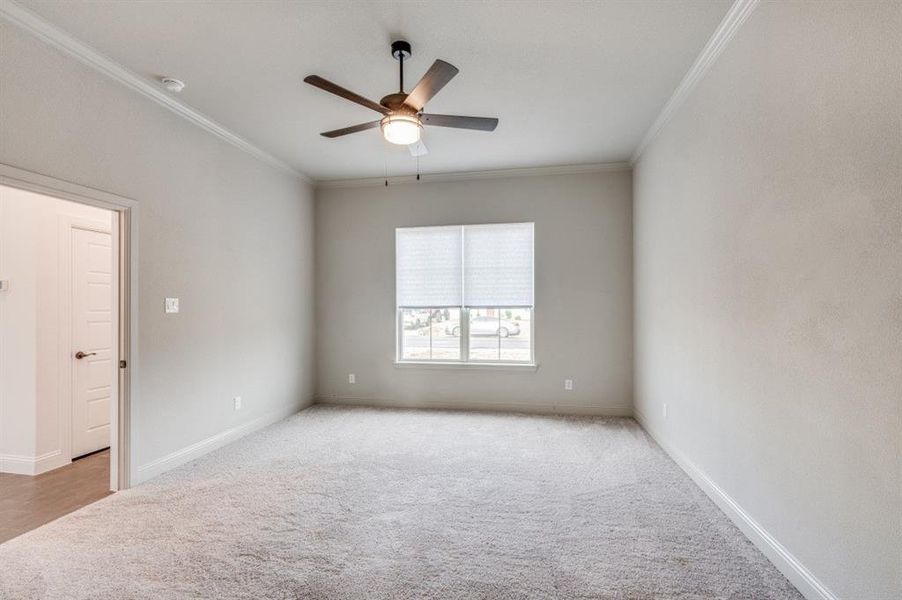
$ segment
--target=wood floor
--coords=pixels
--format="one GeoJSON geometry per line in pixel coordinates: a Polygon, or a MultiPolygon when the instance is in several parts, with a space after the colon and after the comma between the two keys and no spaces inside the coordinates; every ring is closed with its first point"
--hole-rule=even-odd
{"type": "Polygon", "coordinates": [[[108,449],[77,460],[66,466],[37,476],[16,475],[0,473],[0,543],[6,541],[49,522],[109,495],[109,476],[110,456],[108,449]]]}

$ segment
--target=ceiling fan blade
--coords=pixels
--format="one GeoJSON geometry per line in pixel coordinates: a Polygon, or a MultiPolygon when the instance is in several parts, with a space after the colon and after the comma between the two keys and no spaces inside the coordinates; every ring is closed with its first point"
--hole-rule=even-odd
{"type": "Polygon", "coordinates": [[[304,82],[326,91],[386,115],[390,113],[389,109],[327,80],[315,75],[305,77],[304,82]]]}
{"type": "Polygon", "coordinates": [[[381,121],[373,121],[366,123],[360,124],[340,129],[333,130],[321,133],[322,136],[329,138],[334,138],[354,133],[371,129],[379,126],[381,121]]]}
{"type": "Polygon", "coordinates": [[[413,144],[407,145],[411,155],[414,157],[424,156],[424,155],[428,154],[428,150],[421,138],[419,141],[413,144]]]}
{"type": "Polygon", "coordinates": [[[496,118],[472,117],[468,116],[445,115],[431,114],[423,114],[421,117],[422,124],[427,125],[486,131],[494,131],[500,121],[496,118]]]}
{"type": "Polygon", "coordinates": [[[436,95],[459,71],[456,67],[442,60],[436,60],[414,88],[405,100],[405,104],[413,108],[418,111],[422,109],[430,99],[436,95]]]}

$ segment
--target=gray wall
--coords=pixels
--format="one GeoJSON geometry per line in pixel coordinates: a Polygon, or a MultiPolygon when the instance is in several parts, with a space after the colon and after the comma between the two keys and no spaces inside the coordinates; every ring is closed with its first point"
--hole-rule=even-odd
{"type": "Polygon", "coordinates": [[[635,170],[636,410],[664,441],[694,463],[842,599],[898,598],[902,587],[902,460],[902,76],[902,4],[895,2],[765,2],[758,7],[671,122],[647,149],[635,170]]]}
{"type": "Polygon", "coordinates": [[[313,373],[313,204],[311,188],[285,172],[277,171],[0,20],[0,162],[133,198],[139,203],[139,364],[135,365],[137,398],[133,408],[132,475],[141,473],[136,468],[223,431],[263,417],[287,413],[311,402],[313,373]],[[164,296],[181,297],[181,313],[167,317],[162,311],[164,296]],[[231,397],[241,394],[245,408],[234,412],[231,397]]]}
{"type": "Polygon", "coordinates": [[[601,173],[440,182],[316,190],[317,399],[327,402],[360,402],[383,405],[445,407],[601,414],[631,414],[632,378],[632,350],[631,177],[629,171],[601,173]],[[535,353],[539,368],[536,372],[395,367],[395,310],[394,233],[397,226],[462,224],[535,221],[536,311],[535,353]],[[574,391],[564,392],[562,380],[574,378],[574,391]],[[348,373],[356,374],[357,384],[348,384],[348,373]]]}

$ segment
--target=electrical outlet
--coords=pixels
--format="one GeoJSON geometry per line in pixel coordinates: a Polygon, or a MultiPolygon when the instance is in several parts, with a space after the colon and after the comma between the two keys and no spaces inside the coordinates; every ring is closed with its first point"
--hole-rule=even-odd
{"type": "Polygon", "coordinates": [[[242,399],[239,395],[233,398],[234,411],[235,410],[240,410],[242,407],[242,399]]]}
{"type": "Polygon", "coordinates": [[[567,391],[572,391],[573,389],[573,380],[571,379],[565,379],[564,382],[564,389],[567,391]]]}
{"type": "Polygon", "coordinates": [[[668,408],[667,403],[663,403],[663,408],[662,410],[663,414],[663,418],[666,419],[667,417],[667,410],[668,408]]]}
{"type": "Polygon", "coordinates": [[[348,380],[349,384],[355,384],[356,382],[356,378],[355,374],[352,373],[348,375],[348,380]]]}

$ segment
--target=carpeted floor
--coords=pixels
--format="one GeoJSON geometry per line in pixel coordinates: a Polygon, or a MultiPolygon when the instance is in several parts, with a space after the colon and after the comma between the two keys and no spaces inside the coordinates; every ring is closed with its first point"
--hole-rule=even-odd
{"type": "Polygon", "coordinates": [[[0,546],[0,597],[5,599],[356,598],[748,598],[802,598],[798,593],[632,420],[611,418],[568,418],[453,412],[314,407],[137,488],[114,495],[0,546]]]}

